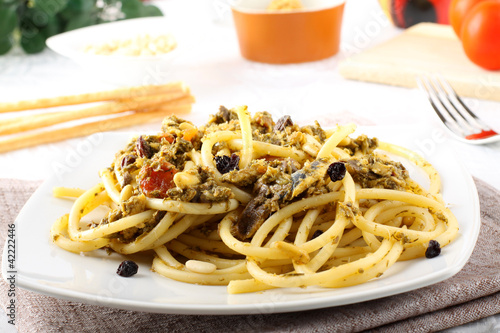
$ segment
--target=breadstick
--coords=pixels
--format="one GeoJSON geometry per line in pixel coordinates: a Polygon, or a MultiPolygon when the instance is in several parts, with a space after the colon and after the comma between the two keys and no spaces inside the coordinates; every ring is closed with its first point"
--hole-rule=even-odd
{"type": "Polygon", "coordinates": [[[11,134],[33,129],[35,129],[73,120],[128,111],[139,111],[166,103],[170,106],[194,102],[193,97],[182,92],[177,92],[159,96],[143,97],[131,100],[116,102],[107,102],[101,105],[82,109],[67,111],[56,112],[27,116],[16,117],[2,121],[0,125],[0,134],[11,134]]]}
{"type": "Polygon", "coordinates": [[[178,114],[191,112],[191,103],[172,106],[167,105],[150,112],[139,112],[87,123],[76,126],[20,135],[1,141],[0,142],[0,153],[6,152],[19,149],[63,140],[73,138],[90,135],[94,133],[107,131],[116,129],[154,121],[162,119],[166,116],[173,113],[178,114]]]}
{"type": "Polygon", "coordinates": [[[128,99],[147,96],[174,93],[179,93],[183,92],[187,93],[188,89],[182,82],[176,82],[160,85],[152,85],[132,87],[121,88],[114,90],[73,95],[50,98],[46,98],[8,103],[0,103],[0,113],[28,110],[61,106],[81,104],[95,102],[114,100],[128,99]]]}

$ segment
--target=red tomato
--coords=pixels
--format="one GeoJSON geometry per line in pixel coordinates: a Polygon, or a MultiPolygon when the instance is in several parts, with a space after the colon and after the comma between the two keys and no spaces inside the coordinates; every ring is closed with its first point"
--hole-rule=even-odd
{"type": "Polygon", "coordinates": [[[470,60],[481,67],[491,70],[500,70],[500,0],[488,0],[477,4],[465,18],[463,22],[461,34],[464,51],[470,60]]]}
{"type": "Polygon", "coordinates": [[[140,189],[142,193],[149,197],[156,197],[165,198],[167,195],[167,191],[176,186],[172,179],[178,170],[170,163],[162,160],[161,162],[143,166],[140,171],[138,176],[140,189]]]}
{"type": "Polygon", "coordinates": [[[486,0],[453,0],[450,5],[449,12],[449,21],[455,32],[458,37],[461,38],[461,30],[462,24],[465,18],[474,6],[481,2],[486,0]]]}
{"type": "Polygon", "coordinates": [[[187,141],[191,141],[197,136],[198,132],[199,131],[195,128],[190,129],[186,130],[185,130],[183,135],[183,139],[187,141]]]}
{"type": "Polygon", "coordinates": [[[162,137],[163,138],[170,143],[173,143],[175,141],[175,137],[171,134],[167,133],[163,133],[165,134],[160,135],[160,141],[162,137]]]}

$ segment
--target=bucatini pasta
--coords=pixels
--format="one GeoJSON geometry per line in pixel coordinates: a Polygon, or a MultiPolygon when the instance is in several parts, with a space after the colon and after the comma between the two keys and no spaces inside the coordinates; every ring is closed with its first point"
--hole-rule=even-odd
{"type": "Polygon", "coordinates": [[[355,285],[380,277],[395,262],[429,255],[429,245],[443,247],[452,242],[458,232],[458,222],[441,198],[439,175],[431,165],[409,150],[362,135],[356,138],[350,138],[356,127],[351,124],[324,131],[318,123],[300,128],[286,115],[275,122],[267,112],[258,112],[252,118],[245,107],[237,107],[231,110],[222,107],[204,126],[196,127],[191,123],[172,116],[163,120],[161,133],[138,136],[116,155],[110,167],[99,172],[102,182],[85,191],[57,187],[54,193],[59,197],[77,197],[71,211],[54,223],[51,232],[53,242],[65,250],[77,253],[106,248],[125,255],[153,249],[152,270],[173,280],[208,285],[226,285],[229,293],[253,292],[272,288],[318,286],[333,288],[355,285]],[[415,182],[401,163],[390,160],[383,151],[405,157],[426,172],[430,180],[430,189],[424,189],[415,182]],[[96,218],[97,209],[104,211],[96,218]],[[94,218],[86,216],[93,211],[94,218]]]}

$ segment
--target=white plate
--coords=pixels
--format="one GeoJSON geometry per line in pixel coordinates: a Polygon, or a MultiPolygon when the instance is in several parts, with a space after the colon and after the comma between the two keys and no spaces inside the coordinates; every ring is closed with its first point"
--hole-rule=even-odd
{"type": "MultiPolygon", "coordinates": [[[[17,283],[18,287],[61,298],[88,303],[141,311],[182,314],[252,314],[296,311],[350,304],[383,297],[412,290],[439,282],[454,275],[464,266],[474,247],[480,228],[479,202],[476,189],[472,179],[461,164],[455,160],[444,144],[434,141],[421,129],[362,128],[358,131],[413,149],[422,150],[441,174],[444,198],[458,219],[460,226],[460,236],[451,244],[443,248],[441,255],[431,260],[425,258],[397,263],[380,278],[361,285],[338,289],[304,288],[275,289],[259,293],[228,295],[225,287],[193,285],[171,280],[150,271],[150,260],[138,256],[134,257],[140,266],[138,274],[130,278],[119,277],[115,272],[123,257],[117,254],[109,255],[102,251],[86,255],[79,255],[67,252],[52,244],[49,239],[49,229],[56,218],[68,212],[71,206],[71,201],[53,198],[51,193],[54,186],[71,186],[88,188],[99,181],[98,170],[109,165],[115,153],[124,146],[132,135],[123,133],[98,134],[84,140],[74,155],[58,164],[60,172],[42,185],[29,200],[16,219],[17,249],[17,283]]],[[[4,248],[2,267],[3,277],[7,276],[7,254],[4,248]]],[[[422,174],[407,164],[413,178],[422,180],[422,174]]]]}
{"type": "Polygon", "coordinates": [[[182,56],[183,52],[190,47],[190,37],[182,27],[172,25],[169,19],[162,17],[146,17],[119,21],[90,26],[55,35],[47,39],[46,43],[49,48],[56,52],[73,60],[96,77],[111,82],[121,84],[149,84],[158,83],[158,77],[162,76],[166,80],[173,61],[182,56]],[[153,37],[168,34],[173,35],[177,43],[177,47],[168,53],[150,56],[98,55],[86,53],[85,50],[88,45],[97,45],[110,42],[114,40],[126,40],[143,34],[148,34],[153,37]]]}

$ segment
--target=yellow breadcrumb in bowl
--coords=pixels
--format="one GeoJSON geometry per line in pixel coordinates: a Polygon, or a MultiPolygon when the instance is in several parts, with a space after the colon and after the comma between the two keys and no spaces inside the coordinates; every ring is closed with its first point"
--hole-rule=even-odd
{"type": "Polygon", "coordinates": [[[53,36],[47,39],[47,45],[55,52],[71,59],[84,68],[86,75],[115,84],[124,85],[141,85],[154,84],[171,81],[170,75],[175,61],[183,58],[183,54],[194,45],[194,37],[185,29],[181,26],[172,24],[171,19],[164,17],[148,17],[144,18],[130,19],[101,24],[77,29],[53,36]]]}
{"type": "Polygon", "coordinates": [[[296,10],[304,8],[300,0],[272,0],[268,7],[266,8],[269,10],[296,10]]]}
{"type": "Polygon", "coordinates": [[[144,35],[139,35],[133,38],[121,40],[117,39],[101,44],[88,45],[85,50],[86,53],[98,55],[113,55],[136,56],[152,56],[164,54],[172,51],[177,47],[177,43],[175,39],[171,34],[155,36],[152,36],[148,34],[142,34],[144,35]]]}

